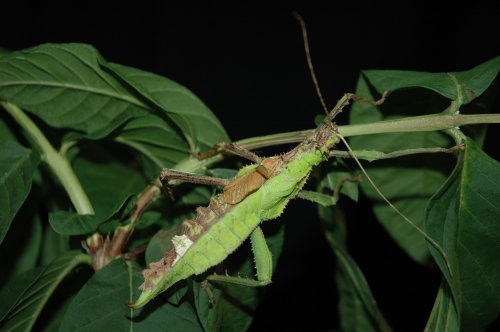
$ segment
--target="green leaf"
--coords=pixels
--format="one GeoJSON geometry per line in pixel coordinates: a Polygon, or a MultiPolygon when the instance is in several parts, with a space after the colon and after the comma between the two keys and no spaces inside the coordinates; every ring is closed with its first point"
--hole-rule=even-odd
{"type": "Polygon", "coordinates": [[[160,212],[156,211],[152,211],[148,210],[150,211],[145,211],[141,216],[134,228],[137,230],[145,229],[158,222],[160,222],[162,217],[160,212]]]}
{"type": "Polygon", "coordinates": [[[187,157],[189,148],[187,144],[168,124],[165,120],[155,114],[150,114],[145,117],[135,118],[126,123],[121,129],[119,135],[114,139],[120,143],[126,145],[139,152],[142,157],[146,158],[155,165],[153,173],[157,176],[162,167],[170,167],[187,157]]]}
{"type": "Polygon", "coordinates": [[[2,287],[0,293],[0,327],[4,325],[5,318],[13,308],[15,308],[17,302],[23,297],[23,294],[27,288],[28,289],[34,285],[39,279],[46,267],[38,267],[20,274],[17,278],[13,279],[2,287]]]}
{"type": "Polygon", "coordinates": [[[431,252],[446,278],[451,290],[460,319],[460,331],[482,331],[500,314],[500,261],[498,257],[500,246],[500,224],[498,220],[500,213],[500,163],[490,158],[471,140],[467,138],[465,150],[454,172],[436,195],[430,201],[426,212],[425,229],[443,248],[447,255],[453,273],[452,277],[441,257],[432,247],[431,252]]]}
{"type": "Polygon", "coordinates": [[[346,244],[346,238],[347,234],[344,217],[339,208],[329,208],[319,207],[319,214],[324,230],[326,238],[337,259],[336,282],[339,292],[339,306],[340,324],[342,331],[362,332],[367,331],[391,331],[391,329],[377,305],[377,304],[368,284],[361,270],[357,264],[347,251],[346,244]]]}
{"type": "Polygon", "coordinates": [[[84,158],[77,158],[73,163],[74,170],[78,177],[94,208],[96,216],[103,220],[107,220],[120,210],[132,195],[138,194],[146,187],[147,183],[143,177],[138,172],[126,167],[123,163],[106,161],[101,163],[99,162],[94,162],[84,158]]]}
{"type": "Polygon", "coordinates": [[[81,215],[75,212],[59,211],[49,213],[49,222],[53,229],[58,233],[64,235],[82,235],[97,231],[99,224],[103,221],[95,215],[81,215]]]}
{"type": "Polygon", "coordinates": [[[190,149],[195,152],[212,147],[213,145],[224,141],[228,141],[228,137],[224,129],[218,120],[203,102],[196,97],[193,93],[183,86],[164,77],[133,68],[107,62],[106,66],[118,75],[169,117],[182,131],[190,145],[190,149]]]}
{"type": "MultiPolygon", "coordinates": [[[[468,71],[460,73],[427,73],[403,71],[364,71],[358,82],[357,93],[367,98],[376,99],[375,90],[381,92],[388,90],[392,91],[385,103],[378,108],[365,103],[354,103],[351,114],[351,123],[365,123],[404,116],[438,113],[450,108],[450,101],[440,96],[436,92],[448,98],[452,98],[457,110],[462,103],[468,103],[486,90],[496,76],[500,67],[500,56],[468,71]],[[407,89],[412,87],[426,88],[424,89],[407,89]]],[[[378,161],[366,166],[369,174],[380,189],[399,210],[418,225],[422,225],[427,202],[444,182],[447,176],[451,172],[453,160],[450,156],[436,155],[422,156],[415,155],[397,159],[378,161]]],[[[378,195],[365,180],[361,185],[362,190],[374,203],[374,212],[378,219],[393,238],[416,262],[425,263],[429,261],[429,255],[425,241],[417,231],[402,220],[378,195]]],[[[387,134],[353,137],[350,142],[353,149],[365,149],[386,152],[415,148],[430,147],[446,147],[453,144],[444,134],[436,132],[422,132],[418,133],[405,133],[387,134]]]]}
{"type": "Polygon", "coordinates": [[[47,266],[28,271],[5,286],[0,294],[0,303],[2,304],[0,308],[0,329],[3,331],[30,331],[37,318],[48,299],[65,276],[72,271],[75,266],[84,263],[90,263],[90,257],[86,255],[81,254],[77,251],[72,251],[66,253],[55,260],[47,266]]]}
{"type": "Polygon", "coordinates": [[[2,242],[16,214],[30,192],[31,188],[33,174],[38,164],[38,155],[30,150],[25,148],[13,140],[0,141],[0,151],[3,151],[0,155],[0,243],[2,242]]]}
{"type": "Polygon", "coordinates": [[[20,274],[35,267],[40,255],[40,251],[42,243],[42,222],[37,210],[33,209],[29,204],[35,204],[39,197],[34,198],[31,195],[28,199],[28,204],[24,205],[16,216],[4,241],[0,246],[0,257],[2,257],[2,265],[9,268],[4,270],[0,275],[0,284],[4,284],[15,278],[20,274]]]}
{"type": "Polygon", "coordinates": [[[429,332],[438,332],[459,331],[459,316],[457,312],[451,291],[445,280],[442,280],[432,311],[424,331],[429,332]]]}
{"type": "Polygon", "coordinates": [[[359,197],[359,183],[361,178],[352,173],[346,172],[336,171],[332,171],[334,172],[329,172],[324,176],[319,185],[322,191],[323,190],[327,189],[334,195],[337,190],[340,190],[340,194],[342,194],[357,202],[359,197]]]}
{"type": "Polygon", "coordinates": [[[462,104],[468,103],[483,93],[490,85],[497,75],[500,68],[500,57],[496,57],[467,71],[462,72],[440,73],[433,73],[395,70],[366,70],[362,73],[372,85],[381,93],[387,90],[392,91],[404,88],[413,88],[417,87],[429,89],[436,92],[445,97],[452,100],[457,100],[462,104]]]}
{"type": "Polygon", "coordinates": [[[162,301],[161,297],[157,298],[152,304],[139,310],[129,309],[125,304],[138,296],[138,288],[142,281],[138,265],[134,263],[116,260],[95,273],[92,277],[78,293],[67,310],[59,331],[153,331],[157,330],[168,331],[201,331],[196,315],[190,305],[186,302],[177,307],[162,301]]]}
{"type": "Polygon", "coordinates": [[[64,127],[80,131],[93,138],[103,137],[133,117],[147,115],[149,111],[148,107],[121,85],[119,81],[102,69],[99,62],[105,62],[92,46],[83,44],[45,44],[30,49],[14,52],[0,59],[0,99],[14,103],[22,108],[35,114],[51,126],[60,128],[64,127]]]}
{"type": "Polygon", "coordinates": [[[180,206],[188,206],[190,207],[203,205],[208,203],[210,199],[211,195],[211,191],[206,187],[196,187],[180,197],[176,203],[180,206]]]}
{"type": "Polygon", "coordinates": [[[62,235],[55,232],[52,227],[45,227],[45,231],[43,235],[43,238],[39,264],[44,265],[49,264],[50,262],[64,254],[66,251],[70,250],[70,237],[66,235],[62,235]]]}
{"type": "Polygon", "coordinates": [[[221,178],[229,179],[234,177],[237,175],[238,171],[237,169],[225,168],[212,168],[208,170],[207,171],[208,175],[221,178]]]}

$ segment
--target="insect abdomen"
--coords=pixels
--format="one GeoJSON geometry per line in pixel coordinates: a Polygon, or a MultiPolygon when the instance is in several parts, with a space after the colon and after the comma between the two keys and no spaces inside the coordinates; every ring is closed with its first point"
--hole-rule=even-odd
{"type": "Polygon", "coordinates": [[[227,256],[237,249],[258,225],[260,221],[255,213],[244,213],[251,210],[244,211],[243,205],[239,205],[235,208],[243,211],[232,211],[223,217],[196,241],[196,245],[194,245],[184,254],[179,263],[189,262],[188,266],[192,270],[192,274],[200,274],[204,272],[209,268],[218,264],[228,257],[227,256]]]}

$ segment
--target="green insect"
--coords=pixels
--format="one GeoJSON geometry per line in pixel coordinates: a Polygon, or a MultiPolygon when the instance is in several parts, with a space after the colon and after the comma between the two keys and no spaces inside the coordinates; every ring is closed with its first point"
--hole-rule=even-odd
{"type": "MultiPolygon", "coordinates": [[[[263,221],[276,218],[281,214],[289,201],[297,196],[314,167],[326,159],[339,140],[337,127],[331,120],[352,100],[353,94],[346,94],[339,101],[333,110],[326,116],[325,120],[312,134],[296,147],[283,155],[266,158],[257,163],[243,168],[234,179],[221,181],[206,177],[194,181],[199,183],[224,185],[224,192],[211,198],[209,206],[198,208],[196,218],[182,222],[182,234],[172,238],[173,246],[158,262],[150,263],[149,269],[143,271],[144,282],[141,287],[142,292],[138,300],[129,306],[133,308],[141,307],[179,281],[194,275],[199,275],[223,261],[249,237],[252,243],[258,280],[252,280],[257,285],[265,285],[271,281],[272,267],[271,256],[259,224],[263,221]]],[[[166,169],[162,176],[162,181],[171,178],[187,178],[166,169]]],[[[258,157],[251,158],[259,161],[258,157]]]]}

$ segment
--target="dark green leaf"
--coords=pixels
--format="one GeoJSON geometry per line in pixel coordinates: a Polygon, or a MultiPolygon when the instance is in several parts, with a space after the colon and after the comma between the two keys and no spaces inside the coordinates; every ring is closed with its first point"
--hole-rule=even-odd
{"type": "Polygon", "coordinates": [[[157,211],[145,211],[141,216],[137,223],[136,222],[135,229],[138,230],[147,228],[150,226],[160,221],[161,219],[161,213],[157,211]]]}
{"type": "Polygon", "coordinates": [[[425,328],[425,332],[438,332],[459,331],[459,317],[454,303],[453,296],[447,283],[444,279],[439,290],[430,316],[425,328]]]}
{"type": "Polygon", "coordinates": [[[460,316],[460,331],[483,331],[500,313],[500,261],[498,257],[500,246],[500,224],[498,220],[500,213],[500,164],[486,155],[472,140],[467,139],[466,148],[461,160],[448,180],[438,193],[430,201],[426,212],[425,229],[444,249],[450,262],[453,276],[451,276],[441,256],[431,247],[431,252],[442,270],[451,289],[457,310],[460,316]]]}
{"type": "Polygon", "coordinates": [[[339,305],[340,325],[343,331],[361,332],[368,331],[392,331],[378,307],[374,297],[366,280],[361,270],[357,264],[347,251],[346,246],[346,230],[344,217],[340,210],[336,207],[332,208],[327,208],[319,207],[319,213],[324,229],[326,238],[337,259],[336,281],[339,292],[339,305]]]}
{"type": "Polygon", "coordinates": [[[49,213],[49,222],[53,229],[58,233],[64,235],[82,235],[90,233],[96,231],[98,226],[102,221],[101,219],[94,215],[81,215],[74,212],[60,211],[49,213]]]}
{"type": "Polygon", "coordinates": [[[141,310],[133,310],[125,306],[140,294],[138,288],[142,281],[139,267],[134,263],[115,260],[95,274],[86,284],[75,297],[67,311],[59,331],[154,331],[158,330],[165,331],[201,331],[196,315],[188,303],[184,303],[177,307],[162,301],[161,296],[141,310]]]}
{"type": "Polygon", "coordinates": [[[23,297],[24,292],[35,284],[43,273],[47,266],[32,269],[21,274],[17,278],[13,279],[2,287],[0,293],[0,327],[3,326],[5,317],[9,314],[16,305],[19,300],[23,297]]]}
{"type": "Polygon", "coordinates": [[[7,232],[14,217],[30,192],[31,188],[33,173],[38,164],[38,155],[29,150],[12,140],[5,141],[0,141],[0,151],[3,151],[0,155],[0,243],[2,242],[7,232]]]}
{"type": "Polygon", "coordinates": [[[63,254],[70,249],[70,243],[69,236],[59,234],[54,231],[52,227],[45,227],[45,231],[43,235],[42,248],[40,255],[40,259],[39,264],[44,265],[48,264],[55,259],[63,254]]]}
{"type": "Polygon", "coordinates": [[[211,196],[211,191],[206,187],[195,187],[194,189],[190,191],[186,194],[179,197],[177,202],[176,203],[183,206],[192,206],[190,207],[206,204],[209,200],[211,196]]]}
{"type": "Polygon", "coordinates": [[[170,167],[187,157],[189,148],[187,144],[168,124],[165,120],[158,116],[150,113],[147,117],[142,117],[133,119],[125,124],[121,129],[119,135],[114,139],[118,142],[128,146],[139,152],[141,156],[145,157],[155,165],[154,176],[158,175],[162,167],[170,167]]]}
{"type": "Polygon", "coordinates": [[[218,120],[203,102],[196,97],[193,93],[183,86],[164,77],[137,69],[116,64],[107,63],[106,66],[116,73],[152,103],[168,115],[171,120],[180,128],[188,141],[191,149],[195,152],[212,147],[214,144],[229,140],[227,134],[218,120]]]}
{"type": "Polygon", "coordinates": [[[102,220],[107,220],[120,210],[132,195],[138,194],[146,187],[147,183],[143,177],[137,172],[118,162],[109,162],[97,163],[83,158],[79,158],[74,161],[73,166],[76,173],[95,210],[96,215],[102,220]]]}
{"type": "Polygon", "coordinates": [[[336,191],[340,190],[340,194],[344,195],[356,202],[358,201],[359,193],[359,186],[360,178],[351,173],[347,172],[333,171],[335,172],[330,172],[321,180],[320,187],[323,191],[325,188],[329,190],[332,196],[334,195],[336,191]]]}
{"type": "Polygon", "coordinates": [[[3,317],[0,323],[0,329],[3,331],[30,331],[38,316],[41,310],[55,289],[66,275],[76,266],[82,263],[90,263],[89,256],[81,254],[77,251],[71,251],[61,256],[45,267],[29,271],[24,274],[19,278],[13,279],[11,283],[5,286],[0,295],[0,302],[2,306],[0,310],[0,317],[3,317]]]}
{"type": "Polygon", "coordinates": [[[362,72],[375,88],[381,93],[387,90],[392,91],[403,88],[413,88],[418,87],[432,90],[449,99],[459,101],[460,104],[468,103],[484,92],[490,85],[497,75],[500,68],[500,57],[496,57],[470,70],[462,72],[446,73],[432,73],[394,70],[367,70],[362,72]]]}
{"type": "MultiPolygon", "coordinates": [[[[10,230],[5,239],[0,246],[0,257],[2,257],[2,265],[9,268],[3,269],[0,275],[0,284],[4,284],[13,278],[15,278],[21,273],[34,268],[39,258],[42,241],[42,223],[38,211],[34,209],[26,204],[20,210],[11,226],[10,230]]],[[[36,203],[32,197],[29,197],[27,202],[35,204],[36,203]]]]}
{"type": "Polygon", "coordinates": [[[223,168],[210,168],[212,169],[208,170],[208,175],[216,177],[229,179],[234,177],[237,175],[238,171],[237,169],[223,168]]]}
{"type": "Polygon", "coordinates": [[[93,138],[103,137],[133,117],[147,115],[149,111],[147,106],[125,88],[111,75],[100,68],[99,61],[104,61],[93,47],[85,44],[45,44],[30,49],[14,52],[0,59],[0,98],[18,105],[22,108],[37,115],[50,125],[56,127],[63,127],[81,131],[93,138]]]}

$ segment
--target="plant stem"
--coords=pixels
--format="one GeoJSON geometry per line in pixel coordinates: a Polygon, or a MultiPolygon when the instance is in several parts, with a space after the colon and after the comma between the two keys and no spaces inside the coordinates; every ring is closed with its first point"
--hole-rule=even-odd
{"type": "Polygon", "coordinates": [[[59,154],[32,120],[16,105],[6,102],[0,102],[0,105],[7,110],[20,126],[26,130],[31,137],[33,141],[41,151],[43,156],[43,160],[47,163],[66,191],[74,207],[79,214],[94,214],[94,210],[74,171],[65,157],[59,154]]]}
{"type": "MultiPolygon", "coordinates": [[[[492,123],[500,123],[500,114],[454,115],[435,114],[431,115],[408,117],[392,120],[386,120],[373,123],[338,126],[339,133],[344,137],[386,133],[433,131],[444,130],[465,125],[492,123]]],[[[256,149],[265,147],[293,143],[299,143],[306,137],[313,132],[313,129],[307,130],[289,132],[249,138],[233,142],[247,149],[256,149]]]]}
{"type": "MultiPolygon", "coordinates": [[[[339,133],[344,137],[389,133],[404,132],[411,132],[434,131],[454,129],[464,125],[494,123],[500,123],[500,114],[485,114],[469,115],[441,113],[422,116],[408,117],[392,120],[387,120],[366,124],[346,125],[338,127],[339,133]]],[[[249,138],[233,142],[240,146],[250,150],[279,145],[302,142],[306,137],[312,133],[315,129],[310,129],[249,138]]],[[[202,160],[191,157],[182,160],[171,168],[178,170],[196,173],[216,162],[223,160],[220,154],[213,157],[202,160]]],[[[376,156],[374,151],[365,152],[366,157],[371,160],[391,158],[403,155],[418,153],[441,152],[449,152],[437,147],[430,150],[413,150],[397,151],[392,154],[384,155],[380,154],[376,156]]],[[[364,160],[363,155],[359,156],[364,160]]],[[[461,142],[457,140],[457,145],[461,142]]]]}
{"type": "MultiPolygon", "coordinates": [[[[354,151],[354,155],[359,159],[370,161],[395,158],[404,156],[409,155],[419,154],[438,153],[452,153],[458,151],[463,150],[463,145],[457,145],[450,148],[435,147],[431,148],[417,148],[401,150],[394,151],[387,153],[382,152],[373,150],[360,150],[354,151]]],[[[343,158],[352,158],[352,154],[348,151],[334,150],[330,152],[330,156],[333,156],[343,158]]]]}
{"type": "Polygon", "coordinates": [[[384,133],[405,132],[435,131],[448,129],[466,125],[492,123],[500,123],[500,114],[488,114],[466,115],[459,114],[455,115],[450,115],[434,114],[432,115],[409,117],[399,119],[382,121],[369,124],[339,126],[339,132],[343,137],[384,133]]]}

